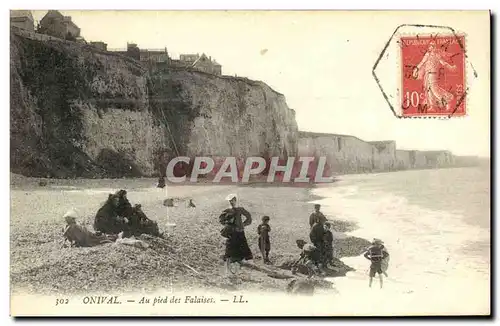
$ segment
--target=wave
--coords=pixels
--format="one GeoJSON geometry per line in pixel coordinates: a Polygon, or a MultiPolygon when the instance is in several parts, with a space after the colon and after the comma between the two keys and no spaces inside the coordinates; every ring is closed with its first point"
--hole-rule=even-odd
{"type": "MultiPolygon", "coordinates": [[[[384,296],[389,295],[402,300],[424,300],[430,296],[456,303],[454,307],[463,306],[455,300],[458,293],[472,293],[473,297],[463,299],[462,302],[469,302],[474,308],[478,301],[487,309],[489,300],[489,258],[469,254],[464,248],[468,242],[480,239],[489,239],[489,230],[465,223],[464,216],[456,212],[428,208],[413,204],[403,196],[384,191],[384,187],[370,182],[359,177],[327,188],[314,189],[313,194],[324,198],[314,202],[321,204],[323,212],[330,218],[355,222],[359,228],[348,234],[370,240],[375,237],[383,239],[391,255],[391,262],[383,290],[384,296]],[[469,301],[476,300],[472,305],[469,301]]],[[[368,277],[369,261],[362,256],[341,259],[348,265],[354,267],[356,271],[348,273],[345,278],[336,278],[334,281],[343,299],[355,292],[359,304],[359,291],[365,295],[363,300],[371,301],[373,291],[381,295],[377,289],[368,289],[368,277]]],[[[373,286],[378,288],[378,281],[376,277],[373,286]]],[[[371,176],[369,180],[377,180],[371,176]]]]}

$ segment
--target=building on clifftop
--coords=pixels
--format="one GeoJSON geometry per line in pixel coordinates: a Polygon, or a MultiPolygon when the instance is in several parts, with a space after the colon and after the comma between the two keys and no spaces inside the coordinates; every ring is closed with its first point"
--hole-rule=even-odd
{"type": "Polygon", "coordinates": [[[166,46],[164,50],[146,49],[141,49],[140,52],[140,61],[142,62],[159,63],[169,63],[170,61],[169,55],[166,46]]]}
{"type": "Polygon", "coordinates": [[[168,66],[186,68],[190,68],[207,73],[220,76],[222,73],[222,66],[215,60],[203,53],[202,55],[196,54],[182,54],[179,56],[179,60],[171,59],[166,47],[160,50],[154,49],[141,49],[134,43],[127,43],[127,51],[119,50],[109,50],[124,55],[144,63],[152,64],[154,66],[163,66],[164,63],[168,66]]]}
{"type": "Polygon", "coordinates": [[[201,55],[197,54],[182,54],[179,56],[179,60],[173,60],[175,65],[179,66],[192,68],[201,71],[211,74],[216,75],[222,75],[222,66],[210,57],[207,57],[205,53],[201,55]]]}
{"type": "Polygon", "coordinates": [[[105,51],[107,51],[107,43],[100,41],[94,41],[90,42],[90,45],[98,49],[105,51]]]}
{"type": "Polygon", "coordinates": [[[10,26],[14,26],[27,31],[34,32],[35,28],[34,27],[34,19],[30,10],[11,10],[10,13],[10,26]]]}
{"type": "Polygon", "coordinates": [[[164,49],[157,50],[155,49],[140,49],[136,43],[127,43],[127,47],[126,51],[113,49],[110,49],[110,51],[124,55],[144,63],[169,63],[170,60],[166,46],[164,49]]]}
{"type": "Polygon", "coordinates": [[[70,16],[63,16],[59,11],[55,10],[49,10],[47,14],[42,18],[40,22],[40,26],[38,32],[56,37],[63,39],[75,41],[80,38],[80,29],[72,20],[70,16]]]}

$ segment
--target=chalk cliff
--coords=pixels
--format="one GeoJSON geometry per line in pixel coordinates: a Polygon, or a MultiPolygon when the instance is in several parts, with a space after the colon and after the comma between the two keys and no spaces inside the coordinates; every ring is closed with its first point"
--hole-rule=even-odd
{"type": "Polygon", "coordinates": [[[375,141],[367,142],[353,136],[347,135],[305,132],[300,132],[299,147],[298,149],[299,155],[308,156],[326,156],[330,170],[335,174],[378,172],[392,171],[410,169],[442,168],[455,166],[455,158],[449,151],[428,151],[406,150],[397,150],[395,141],[375,141]]]}
{"type": "Polygon", "coordinates": [[[156,174],[156,166],[160,153],[166,152],[169,156],[224,155],[248,156],[253,155],[296,155],[298,132],[294,111],[288,108],[284,97],[263,83],[242,78],[222,77],[180,69],[149,70],[135,61],[123,56],[101,51],[89,46],[57,40],[43,41],[11,33],[10,56],[11,76],[11,172],[31,176],[74,177],[112,177],[150,175],[156,174]]]}
{"type": "Polygon", "coordinates": [[[473,158],[460,159],[445,151],[398,150],[394,141],[364,141],[351,135],[323,134],[298,131],[294,111],[288,108],[284,96],[263,83],[243,78],[216,76],[186,69],[156,65],[153,69],[122,55],[99,50],[93,47],[47,37],[42,34],[11,32],[10,59],[11,105],[10,109],[11,143],[11,172],[28,176],[75,177],[104,177],[149,176],[157,174],[159,160],[164,152],[169,156],[210,156],[216,158],[234,155],[242,159],[249,156],[260,156],[268,158],[272,156],[327,156],[328,170],[334,174],[377,172],[410,169],[436,168],[476,164],[473,158]]]}

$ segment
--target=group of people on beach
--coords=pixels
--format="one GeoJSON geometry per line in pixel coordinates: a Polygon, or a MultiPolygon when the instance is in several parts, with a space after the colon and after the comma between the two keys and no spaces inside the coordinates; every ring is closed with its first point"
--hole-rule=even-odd
{"type": "MultiPolygon", "coordinates": [[[[331,223],[322,212],[320,204],[314,204],[314,212],[309,216],[310,238],[310,243],[300,239],[296,240],[296,244],[301,250],[300,258],[292,265],[292,272],[295,273],[299,265],[305,266],[308,271],[308,276],[319,275],[324,275],[325,271],[333,261],[333,235],[331,231],[331,223]]],[[[220,234],[226,239],[223,259],[226,265],[226,273],[235,272],[231,271],[232,264],[237,269],[243,260],[252,260],[253,256],[246,238],[244,228],[252,223],[251,214],[244,208],[237,205],[237,197],[234,193],[225,198],[231,206],[224,210],[219,217],[219,221],[223,226],[220,234]]],[[[365,252],[364,257],[371,261],[370,272],[370,288],[376,274],[379,274],[381,288],[383,283],[383,273],[387,276],[385,263],[388,261],[389,253],[380,239],[374,239],[371,246],[365,252]]],[[[262,216],[262,221],[257,228],[259,249],[262,254],[262,258],[265,264],[270,264],[269,253],[271,249],[270,236],[270,216],[262,216]]]]}
{"type": "MultiPolygon", "coordinates": [[[[252,223],[252,218],[250,213],[244,208],[237,205],[237,195],[231,194],[225,199],[230,203],[230,208],[225,209],[219,217],[219,221],[223,226],[221,234],[226,240],[226,246],[223,258],[226,263],[227,272],[232,263],[239,263],[244,260],[253,260],[253,255],[250,249],[245,235],[244,228],[252,223]]],[[[294,265],[302,264],[308,267],[312,276],[315,272],[322,274],[321,266],[326,266],[333,260],[333,235],[330,230],[330,224],[325,217],[320,211],[320,205],[316,204],[315,211],[311,214],[309,223],[311,227],[310,234],[311,244],[306,243],[304,240],[296,240],[297,245],[302,251],[299,259],[294,265]]],[[[258,246],[265,264],[270,264],[269,254],[271,249],[270,232],[271,232],[270,217],[266,215],[262,217],[261,224],[257,226],[258,240],[258,246]]]]}
{"type": "Polygon", "coordinates": [[[308,268],[310,275],[318,274],[323,275],[325,270],[333,260],[333,235],[331,231],[331,223],[321,211],[320,212],[321,206],[318,204],[314,204],[314,211],[309,218],[309,225],[310,229],[309,236],[311,243],[301,240],[296,241],[297,246],[302,250],[299,260],[295,264],[295,266],[302,264],[308,268]]]}
{"type": "Polygon", "coordinates": [[[98,233],[109,234],[119,234],[123,232],[123,237],[138,236],[142,234],[149,234],[155,236],[161,236],[157,223],[148,218],[144,212],[143,212],[141,204],[132,205],[127,198],[127,191],[122,189],[113,194],[109,194],[108,198],[102,207],[97,212],[94,221],[94,228],[98,233]]]}
{"type": "Polygon", "coordinates": [[[119,237],[126,238],[148,234],[153,236],[162,237],[156,222],[148,218],[142,209],[141,204],[132,205],[127,198],[127,191],[122,189],[115,193],[109,194],[107,199],[104,204],[100,207],[95,216],[93,225],[95,232],[91,232],[81,225],[76,222],[78,216],[75,210],[70,210],[63,216],[66,222],[66,226],[63,231],[64,240],[69,242],[71,246],[82,247],[89,247],[97,245],[116,241],[119,237]]]}

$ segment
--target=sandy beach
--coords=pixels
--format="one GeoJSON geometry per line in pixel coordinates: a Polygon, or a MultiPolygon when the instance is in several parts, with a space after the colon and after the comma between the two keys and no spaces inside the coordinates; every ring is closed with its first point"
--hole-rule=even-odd
{"type": "MultiPolygon", "coordinates": [[[[155,188],[156,179],[63,180],[45,179],[27,178],[12,174],[11,181],[11,282],[13,291],[36,293],[76,293],[84,291],[155,291],[162,289],[185,291],[204,289],[219,291],[225,290],[283,292],[290,279],[277,279],[268,276],[265,271],[289,272],[277,267],[298,257],[300,251],[295,244],[296,239],[309,239],[308,218],[313,209],[312,201],[320,198],[311,194],[308,188],[219,185],[168,185],[166,189],[155,188]],[[140,203],[148,217],[158,222],[161,231],[165,232],[165,240],[152,242],[147,250],[123,245],[108,244],[90,248],[62,248],[63,213],[74,207],[81,216],[78,221],[91,231],[94,215],[109,193],[126,188],[131,204],[140,203]],[[254,222],[245,230],[248,241],[255,258],[251,268],[243,267],[236,283],[225,277],[221,256],[224,250],[223,239],[219,233],[221,227],[218,221],[219,213],[228,206],[224,198],[230,193],[236,193],[240,199],[239,204],[251,212],[254,222]],[[271,267],[265,267],[260,257],[257,242],[257,227],[263,215],[271,216],[271,267]],[[164,207],[163,199],[174,198],[175,207],[164,207]],[[191,198],[197,208],[188,208],[186,204],[191,198]]],[[[333,227],[335,235],[335,257],[358,256],[369,242],[360,238],[346,237],[343,232],[355,230],[355,224],[335,219],[333,227]]],[[[345,265],[339,271],[339,275],[345,275],[348,269],[345,265]]]]}
{"type": "MultiPolygon", "coordinates": [[[[11,182],[11,288],[16,293],[86,295],[90,293],[121,293],[133,295],[137,293],[171,293],[224,295],[231,294],[249,294],[256,306],[281,300],[294,307],[283,306],[272,308],[273,313],[284,315],[310,314],[308,307],[317,307],[317,314],[356,315],[441,315],[487,314],[490,300],[489,285],[490,276],[488,215],[484,212],[484,200],[488,194],[488,174],[480,169],[432,170],[343,176],[334,184],[312,188],[289,187],[210,185],[170,185],[165,189],[155,188],[155,179],[77,180],[44,180],[48,184],[41,186],[39,179],[13,176],[11,182]],[[91,230],[94,215],[109,193],[126,188],[132,204],[141,203],[147,216],[157,221],[165,236],[164,240],[147,240],[151,247],[144,249],[116,244],[108,244],[90,248],[62,248],[63,215],[69,208],[76,208],[82,217],[78,220],[91,230]],[[341,259],[337,275],[323,279],[312,301],[294,300],[284,295],[287,285],[295,276],[285,267],[300,254],[294,240],[308,238],[308,219],[314,203],[320,203],[326,216],[333,221],[335,256],[341,259]],[[255,259],[249,264],[243,266],[237,280],[225,276],[222,258],[224,247],[217,216],[228,206],[224,198],[230,193],[239,195],[239,204],[251,212],[254,221],[246,230],[246,235],[255,259]],[[377,278],[372,289],[368,287],[368,261],[361,255],[372,237],[382,237],[391,254],[389,276],[380,290],[377,278]],[[258,248],[256,230],[263,214],[271,217],[271,266],[263,265],[258,248]],[[452,197],[444,197],[442,189],[460,180],[452,197]],[[174,207],[163,207],[163,199],[174,198],[174,207]],[[187,208],[188,199],[193,200],[197,208],[187,208]],[[431,201],[432,197],[446,200],[431,201]],[[284,277],[273,277],[270,272],[284,277]]],[[[175,314],[189,314],[187,305],[175,314]]],[[[230,311],[234,314],[246,314],[245,309],[230,311]]],[[[264,310],[256,309],[252,314],[265,314],[264,310]]],[[[153,313],[157,310],[143,310],[144,314],[153,313]]],[[[213,315],[209,310],[202,314],[213,315]]]]}

